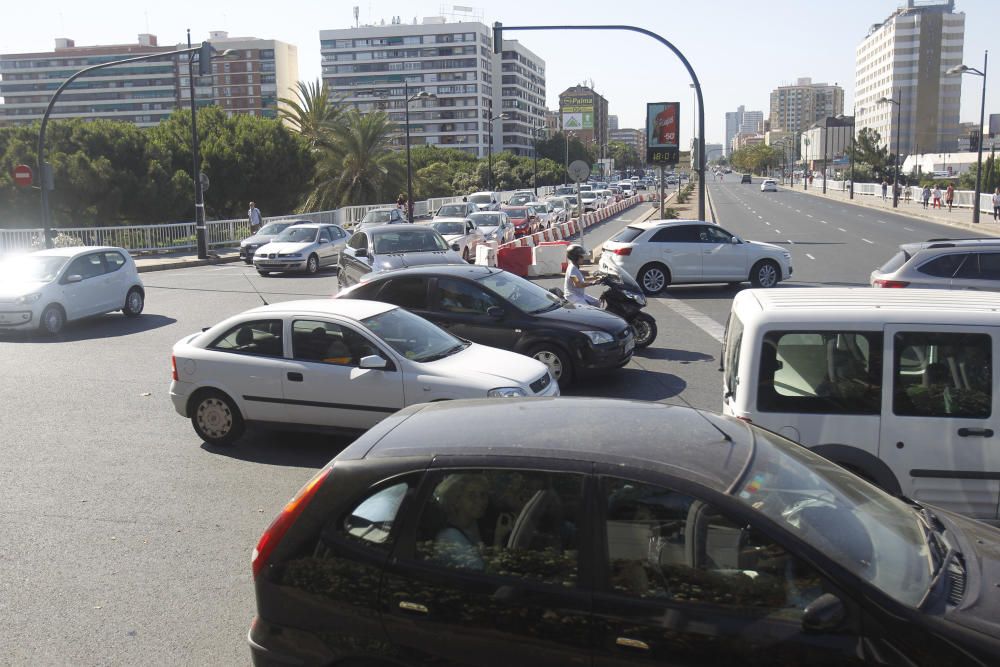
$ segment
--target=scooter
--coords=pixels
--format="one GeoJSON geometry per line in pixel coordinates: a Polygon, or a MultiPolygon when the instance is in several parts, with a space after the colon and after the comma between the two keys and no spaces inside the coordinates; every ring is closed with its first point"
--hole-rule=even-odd
{"type": "MultiPolygon", "coordinates": [[[[605,265],[592,274],[597,279],[597,283],[602,285],[606,288],[599,298],[601,308],[622,318],[632,327],[635,337],[635,345],[637,349],[642,349],[653,343],[657,335],[657,327],[655,319],[642,311],[647,302],[642,290],[632,276],[626,271],[610,265],[605,265]]],[[[561,288],[552,288],[548,290],[560,297],[566,298],[561,288]]]]}

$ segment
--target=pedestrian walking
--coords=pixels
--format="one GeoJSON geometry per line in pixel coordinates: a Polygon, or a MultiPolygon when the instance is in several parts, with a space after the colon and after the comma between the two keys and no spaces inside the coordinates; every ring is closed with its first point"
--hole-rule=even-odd
{"type": "Polygon", "coordinates": [[[925,185],[922,191],[921,195],[924,209],[927,209],[931,195],[931,190],[929,185],[925,185]]]}
{"type": "Polygon", "coordinates": [[[262,219],[260,210],[256,207],[255,202],[251,201],[249,203],[248,218],[251,234],[256,233],[261,226],[262,219]]]}
{"type": "Polygon", "coordinates": [[[1000,221],[1000,187],[997,187],[992,197],[992,201],[995,221],[1000,221]]]}
{"type": "Polygon", "coordinates": [[[941,209],[941,201],[942,193],[939,185],[935,183],[935,186],[932,192],[933,208],[937,209],[941,209]]]}
{"type": "Polygon", "coordinates": [[[947,204],[949,212],[951,212],[953,204],[954,198],[954,187],[950,182],[946,191],[945,200],[947,204]]]}
{"type": "Polygon", "coordinates": [[[887,180],[883,179],[881,186],[881,194],[884,202],[887,198],[888,184],[887,180]]]}

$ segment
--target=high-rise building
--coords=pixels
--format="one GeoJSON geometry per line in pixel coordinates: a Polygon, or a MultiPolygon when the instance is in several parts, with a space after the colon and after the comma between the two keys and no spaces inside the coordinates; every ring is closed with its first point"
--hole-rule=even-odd
{"type": "Polygon", "coordinates": [[[844,89],[837,84],[813,83],[810,78],[798,78],[795,84],[780,86],[771,92],[769,116],[771,131],[799,133],[806,131],[815,123],[824,118],[842,115],[844,111],[844,89]]]}
{"type": "Polygon", "coordinates": [[[739,133],[746,134],[756,134],[764,132],[764,115],[762,111],[743,111],[742,118],[739,128],[739,133]]]}
{"type": "Polygon", "coordinates": [[[955,11],[954,0],[938,2],[907,0],[905,4],[880,23],[874,24],[856,50],[855,101],[858,129],[865,127],[876,129],[893,153],[907,154],[948,151],[954,147],[958,132],[962,76],[946,76],[947,69],[962,64],[964,38],[965,14],[955,11]],[[901,106],[879,102],[883,97],[898,100],[901,106]],[[897,148],[897,110],[899,114],[899,144],[897,148]]]}
{"type": "Polygon", "coordinates": [[[614,131],[619,129],[619,119],[617,115],[608,115],[608,125],[609,131],[614,131]]]}
{"type": "Polygon", "coordinates": [[[725,139],[724,145],[725,155],[727,157],[734,151],[733,142],[734,138],[739,133],[745,108],[742,104],[735,112],[726,112],[725,117],[725,129],[724,133],[725,139]]]}
{"type": "Polygon", "coordinates": [[[645,138],[645,131],[640,129],[623,128],[609,131],[609,142],[621,142],[626,144],[635,149],[644,160],[645,158],[646,145],[645,138]]]}
{"type": "Polygon", "coordinates": [[[562,131],[573,132],[579,140],[585,144],[593,144],[599,147],[607,146],[608,140],[608,103],[605,98],[587,86],[575,86],[565,90],[559,96],[562,131]]]}
{"type": "Polygon", "coordinates": [[[533,155],[536,138],[541,137],[545,124],[546,98],[544,61],[516,40],[504,39],[503,51],[499,58],[494,56],[494,81],[500,80],[500,109],[508,118],[494,123],[494,150],[499,146],[518,155],[533,155]]]}
{"type": "MultiPolygon", "coordinates": [[[[156,125],[179,107],[186,108],[190,103],[188,56],[175,55],[106,68],[79,78],[63,91],[53,109],[49,119],[108,119],[126,121],[144,127],[156,125]]],[[[277,115],[278,97],[291,97],[298,77],[297,48],[283,42],[253,38],[229,38],[226,32],[213,32],[209,40],[219,51],[232,50],[226,58],[212,60],[212,74],[200,78],[195,64],[195,98],[197,106],[218,105],[232,114],[241,113],[272,117],[277,115]]],[[[141,34],[135,44],[77,47],[72,39],[56,39],[55,51],[0,55],[0,95],[5,100],[0,109],[0,125],[24,124],[40,120],[55,89],[73,74],[84,68],[109,61],[176,50],[187,45],[159,46],[155,35],[141,34]]]]}

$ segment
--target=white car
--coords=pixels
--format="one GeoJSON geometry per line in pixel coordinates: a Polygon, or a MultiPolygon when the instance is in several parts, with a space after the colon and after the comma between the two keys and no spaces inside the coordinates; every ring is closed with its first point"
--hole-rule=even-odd
{"type": "Polygon", "coordinates": [[[126,250],[116,247],[81,246],[49,249],[28,254],[11,256],[0,263],[0,330],[40,330],[49,335],[59,334],[66,322],[119,310],[129,317],[137,317],[144,308],[144,287],[132,258],[126,250]]]}
{"type": "Polygon", "coordinates": [[[473,193],[467,196],[467,201],[476,205],[478,211],[499,211],[501,204],[501,194],[498,192],[485,191],[473,193]]]}
{"type": "Polygon", "coordinates": [[[387,224],[400,224],[408,222],[404,213],[399,207],[384,207],[381,208],[369,210],[355,228],[355,231],[364,228],[376,225],[387,224]]]}
{"type": "Polygon", "coordinates": [[[634,276],[647,294],[657,294],[671,284],[720,282],[734,284],[749,281],[756,287],[773,287],[792,276],[791,254],[782,247],[767,243],[742,240],[715,224],[694,220],[645,221],[629,225],[603,244],[600,266],[612,265],[625,270],[634,276]]]}
{"type": "Polygon", "coordinates": [[[760,192],[777,192],[777,182],[772,179],[765,179],[762,183],[760,187],[760,192]]]}
{"type": "MultiPolygon", "coordinates": [[[[485,241],[484,235],[478,228],[475,222],[470,218],[456,218],[450,219],[436,220],[425,224],[429,226],[439,233],[450,247],[458,246],[458,251],[466,262],[474,261],[477,247],[485,241]]],[[[480,215],[475,212],[474,216],[480,215]]]]}
{"type": "Polygon", "coordinates": [[[539,229],[548,229],[558,222],[558,213],[553,205],[549,202],[533,200],[525,204],[530,207],[535,211],[539,224],[539,229]]]}
{"type": "Polygon", "coordinates": [[[558,395],[558,383],[552,382],[545,365],[530,357],[461,340],[433,324],[395,305],[349,298],[281,302],[248,310],[201,332],[186,337],[173,346],[170,398],[178,414],[191,420],[196,433],[207,443],[226,446],[240,437],[247,424],[268,424],[319,430],[354,431],[367,429],[407,405],[444,400],[558,395]]]}
{"type": "Polygon", "coordinates": [[[500,245],[514,241],[514,228],[513,224],[506,213],[502,211],[489,211],[472,214],[469,219],[473,221],[483,236],[483,241],[495,241],[500,245]]]}
{"type": "Polygon", "coordinates": [[[295,225],[286,229],[271,242],[258,248],[254,255],[254,265],[260,275],[267,276],[274,272],[303,271],[310,274],[316,274],[321,268],[337,266],[342,249],[347,245],[348,233],[338,225],[309,223],[295,225]]]}

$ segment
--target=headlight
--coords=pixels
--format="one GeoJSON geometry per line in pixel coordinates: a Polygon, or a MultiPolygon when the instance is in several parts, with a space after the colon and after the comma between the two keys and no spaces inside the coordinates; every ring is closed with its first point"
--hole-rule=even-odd
{"type": "Polygon", "coordinates": [[[645,296],[640,293],[637,293],[629,291],[623,291],[626,296],[642,306],[646,306],[646,301],[645,296]]]}
{"type": "Polygon", "coordinates": [[[279,254],[279,257],[284,258],[298,259],[302,257],[301,253],[289,253],[287,254],[279,254]]]}
{"type": "Polygon", "coordinates": [[[23,295],[17,298],[16,301],[19,304],[31,304],[35,302],[41,298],[41,293],[33,293],[31,294],[23,295]]]}
{"type": "Polygon", "coordinates": [[[615,342],[613,336],[605,332],[599,331],[583,331],[582,333],[587,336],[592,344],[597,345],[615,342]]]}
{"type": "Polygon", "coordinates": [[[488,398],[508,398],[523,397],[527,396],[526,392],[522,389],[517,387],[502,387],[489,390],[488,395],[487,393],[488,398]]]}

